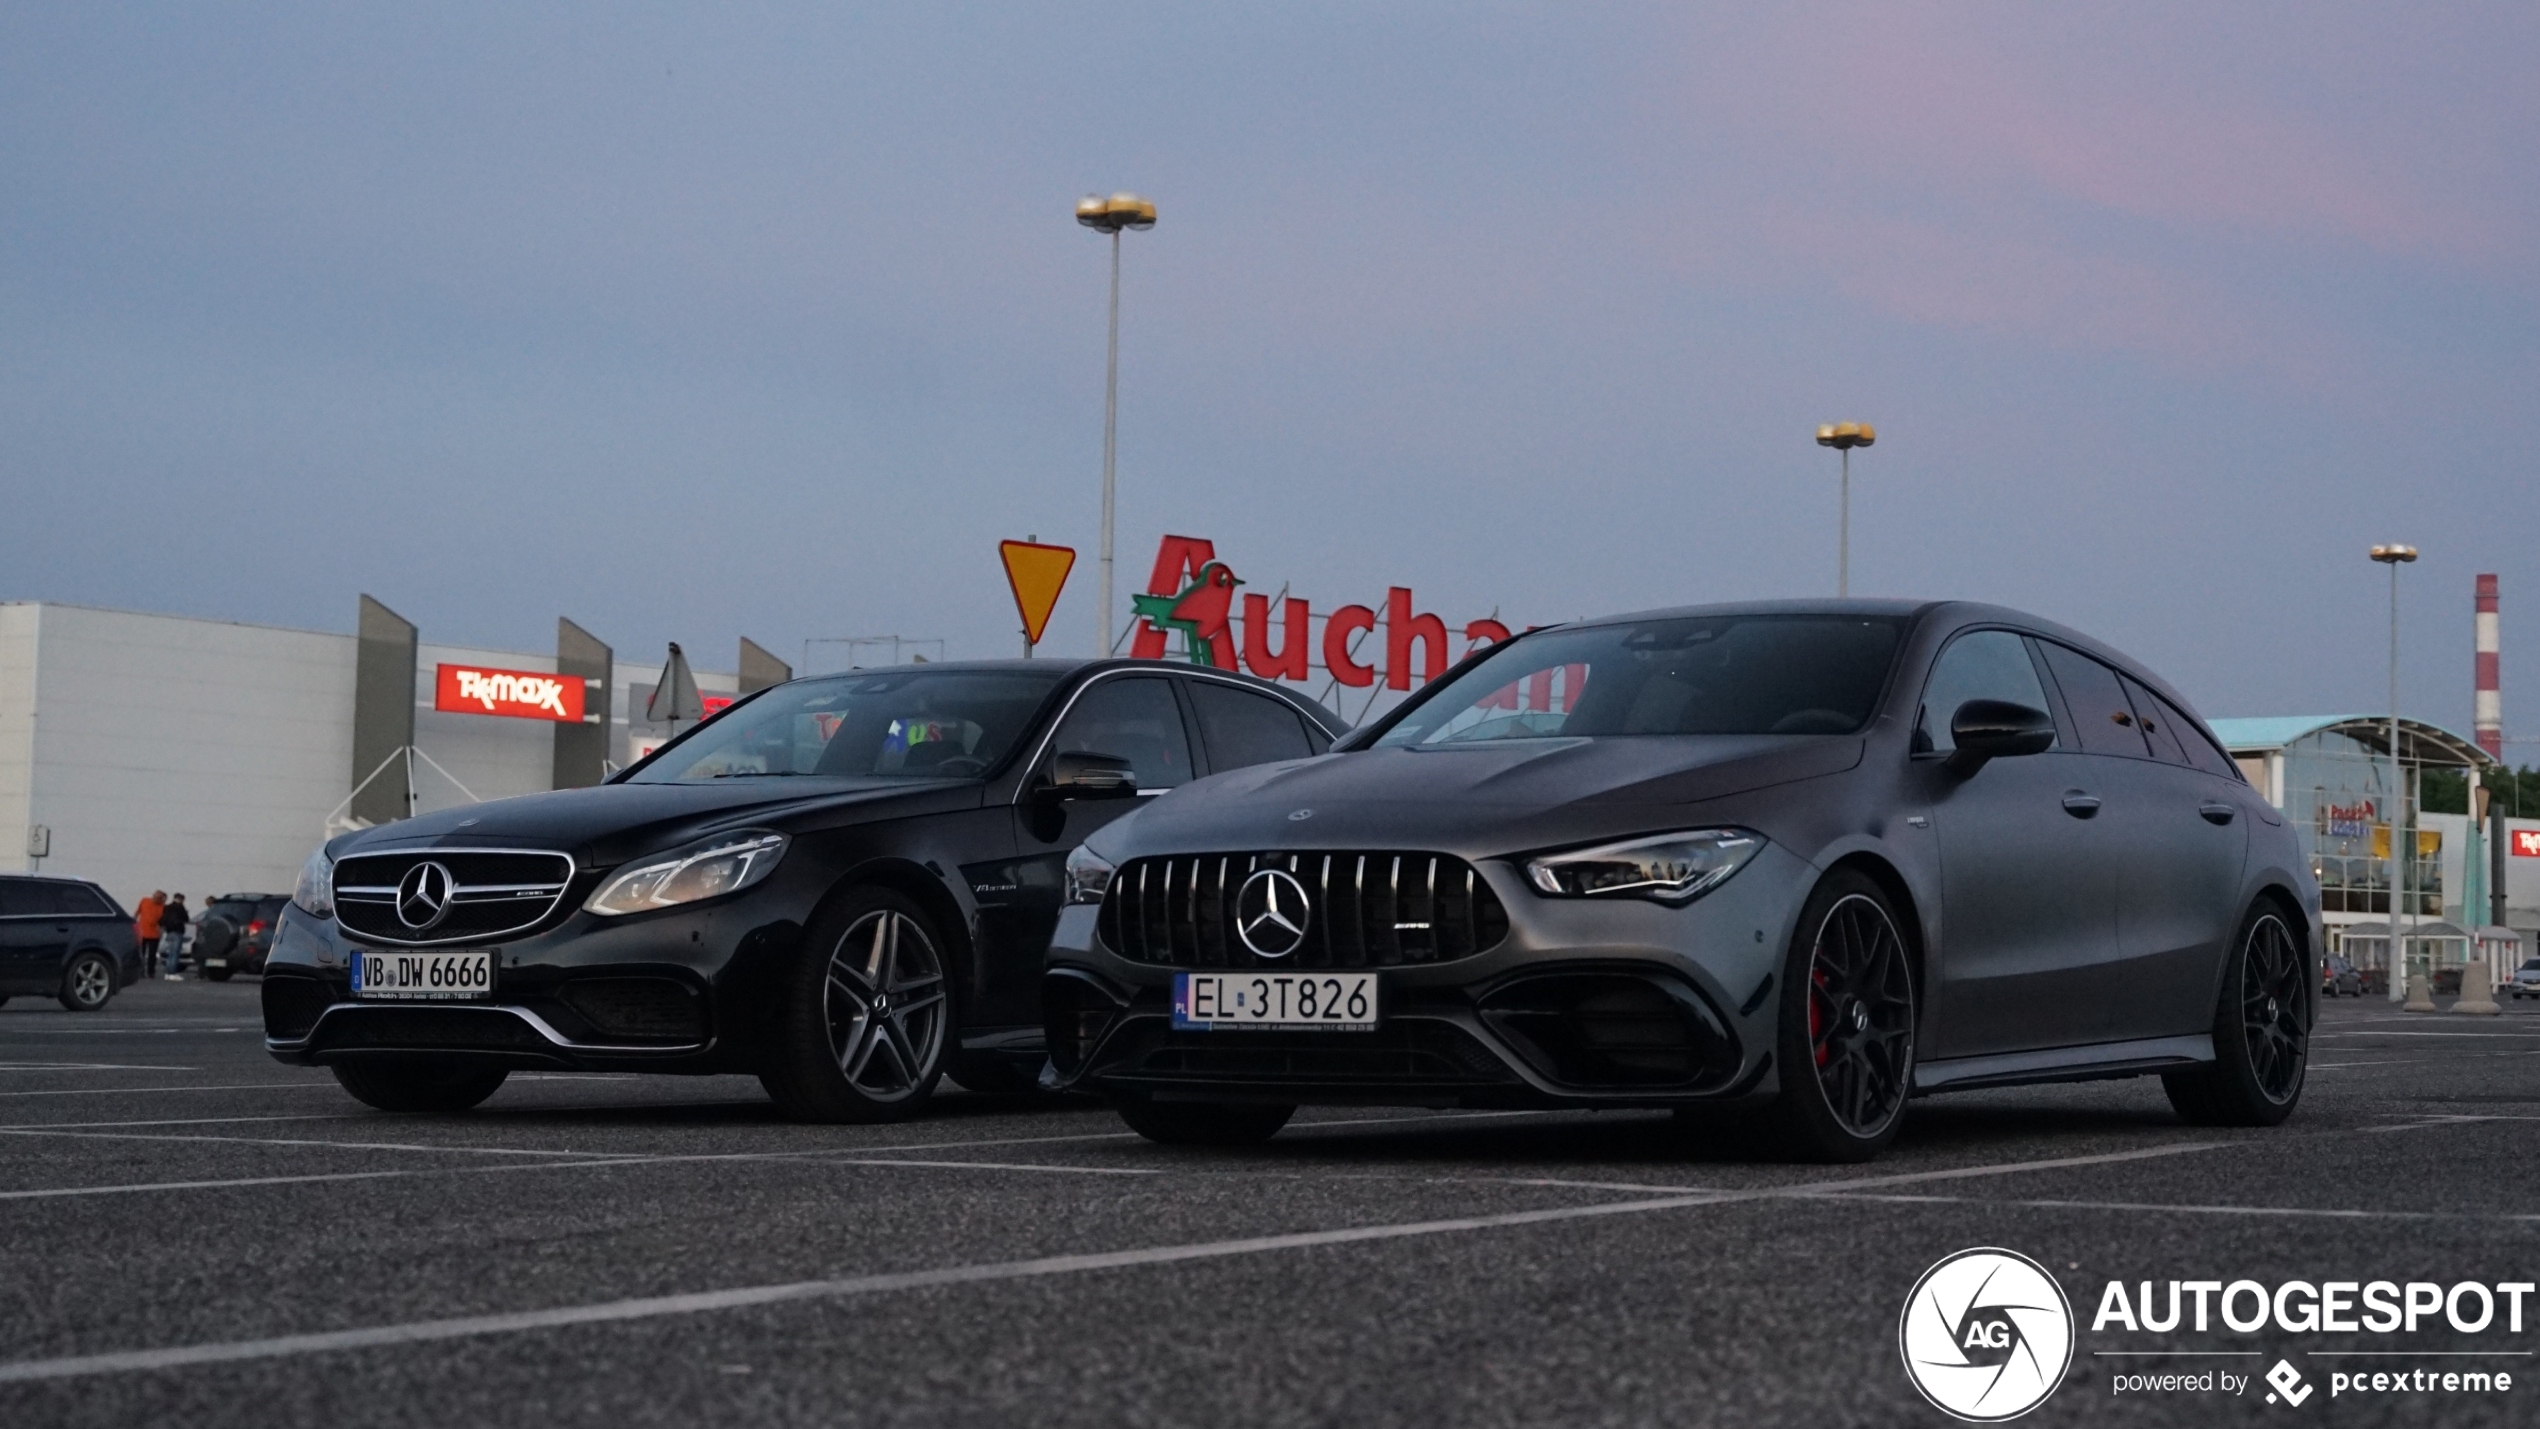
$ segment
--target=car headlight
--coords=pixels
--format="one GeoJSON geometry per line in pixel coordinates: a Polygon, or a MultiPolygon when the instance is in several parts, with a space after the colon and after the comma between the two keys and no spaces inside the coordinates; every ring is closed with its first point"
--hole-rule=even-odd
{"type": "Polygon", "coordinates": [[[585,910],[599,916],[616,916],[685,904],[737,891],[762,881],[774,870],[789,842],[786,835],[763,830],[718,835],[662,854],[649,856],[618,871],[598,888],[585,903],[585,910]]]}
{"type": "Polygon", "coordinates": [[[292,904],[313,917],[323,920],[333,918],[332,893],[332,861],[322,847],[312,853],[299,874],[291,898],[292,904]]]}
{"type": "Polygon", "coordinates": [[[1548,895],[1573,897],[1632,896],[1673,904],[1687,903],[1723,883],[1756,854],[1765,842],[1761,836],[1742,829],[1716,828],[1661,835],[1536,857],[1525,865],[1533,887],[1548,895]]]}
{"type": "Polygon", "coordinates": [[[1100,904],[1116,872],[1116,866],[1086,845],[1079,845],[1068,857],[1065,863],[1065,884],[1066,902],[1070,904],[1100,904]]]}

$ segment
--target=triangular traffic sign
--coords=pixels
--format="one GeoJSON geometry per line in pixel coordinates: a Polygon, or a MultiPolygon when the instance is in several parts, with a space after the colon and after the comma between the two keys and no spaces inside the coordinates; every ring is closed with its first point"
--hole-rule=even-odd
{"type": "Polygon", "coordinates": [[[1009,540],[1000,542],[1000,551],[1028,642],[1039,644],[1051,613],[1077,557],[1074,548],[1009,540]]]}

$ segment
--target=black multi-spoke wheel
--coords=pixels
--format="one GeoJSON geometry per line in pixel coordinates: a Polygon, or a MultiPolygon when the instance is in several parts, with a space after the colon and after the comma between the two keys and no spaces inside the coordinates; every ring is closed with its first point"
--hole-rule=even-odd
{"type": "Polygon", "coordinates": [[[1789,952],[1779,1041],[1781,1090],[1774,1120],[1793,1153],[1810,1159],[1848,1161],[1873,1157],[1894,1137],[1910,1090],[1917,1016],[1915,986],[1906,939],[1883,891],[1867,877],[1845,870],[1829,876],[1810,897],[1789,952]]]}
{"type": "Polygon", "coordinates": [[[2291,1114],[2304,1084],[2311,1022],[2312,965],[2291,923],[2276,905],[2261,902],[2240,925],[2224,975],[2213,1028],[2215,1060],[2204,1067],[2164,1075],[2164,1086],[2174,1107],[2184,1119],[2201,1125],[2278,1125],[2291,1114]]]}
{"type": "Polygon", "coordinates": [[[925,912],[897,893],[871,888],[850,895],[816,923],[789,992],[776,1049],[761,1081],[789,1115],[819,1121],[878,1121],[910,1116],[929,1098],[943,1070],[953,1026],[951,991],[941,942],[925,912]]]}

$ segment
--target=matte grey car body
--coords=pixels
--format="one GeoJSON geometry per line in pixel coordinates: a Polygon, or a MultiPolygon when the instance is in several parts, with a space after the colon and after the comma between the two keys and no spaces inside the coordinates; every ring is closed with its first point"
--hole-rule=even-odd
{"type": "MultiPolygon", "coordinates": [[[[1790,1082],[1789,1018],[1809,1016],[1791,982],[1833,879],[1891,913],[1912,983],[1905,1053],[1911,1092],[2163,1072],[2190,1088],[2211,1071],[2238,987],[2225,988],[2254,915],[2267,914],[2290,987],[2254,991],[2292,1062],[2292,1093],[2319,986],[2319,895],[2282,815],[2247,785],[2183,697],[2146,668],[2085,635],[2016,611],[1974,604],[1854,601],[1711,607],[1652,612],[1537,632],[1475,657],[1525,678],[1527,644],[1564,632],[1781,619],[1887,622],[1896,638],[1865,715],[1840,732],[1509,737],[1388,747],[1473,661],[1325,756],[1197,780],[1095,836],[1086,853],[1115,870],[1106,899],[1067,907],[1052,944],[1045,993],[1055,1085],[1101,1090],[1131,1108],[1183,1101],[1528,1106],[1773,1102],[1790,1082]],[[1380,972],[1384,1007],[1375,1032],[1177,1030],[1170,1015],[1175,976],[1198,969],[1306,971],[1299,963],[1380,972]],[[1538,855],[1674,831],[1749,830],[1762,846],[1715,887],[1678,906],[1638,897],[1552,896],[1528,874],[1538,855]],[[1952,754],[1951,710],[1994,677],[1966,673],[1982,652],[2016,684],[2023,649],[2054,730],[2050,749],[1981,761],[1952,754]],[[1267,866],[1293,868],[1327,924],[1325,942],[1283,962],[1258,957],[1238,938],[1231,890],[1267,866]],[[1422,895],[1441,867],[1457,898],[1422,895]]],[[[1780,723],[1837,723],[1810,709],[1780,723]]]]}

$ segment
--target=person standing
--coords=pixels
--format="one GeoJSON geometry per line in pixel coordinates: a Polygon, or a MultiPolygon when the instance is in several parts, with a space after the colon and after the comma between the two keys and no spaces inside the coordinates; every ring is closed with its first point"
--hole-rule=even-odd
{"type": "Polygon", "coordinates": [[[161,938],[160,949],[165,980],[180,980],[181,959],[190,918],[183,893],[172,894],[160,915],[161,938]]]}
{"type": "Polygon", "coordinates": [[[167,897],[163,890],[155,890],[141,901],[136,911],[135,930],[142,961],[141,972],[145,976],[149,971],[149,964],[156,959],[161,931],[161,918],[167,897]]]}

